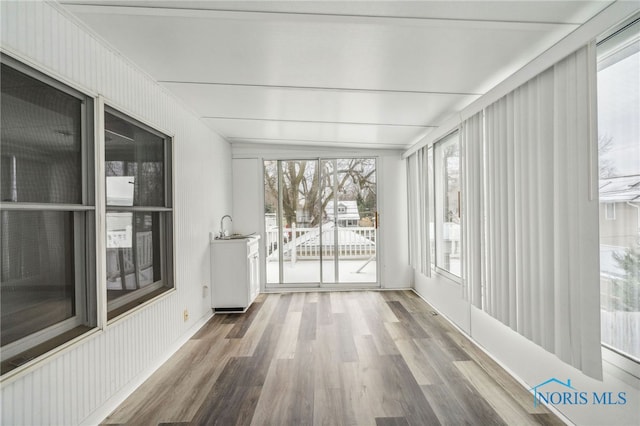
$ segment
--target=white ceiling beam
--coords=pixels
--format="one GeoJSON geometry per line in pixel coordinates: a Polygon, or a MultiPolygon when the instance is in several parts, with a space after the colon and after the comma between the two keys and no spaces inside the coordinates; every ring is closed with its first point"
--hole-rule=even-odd
{"type": "Polygon", "coordinates": [[[306,12],[298,11],[279,11],[203,8],[169,7],[146,6],[135,3],[131,5],[91,3],[85,3],[61,1],[64,6],[75,13],[102,13],[116,15],[126,15],[195,18],[209,19],[213,18],[218,19],[272,20],[279,17],[288,20],[294,19],[333,22],[343,20],[364,21],[383,24],[388,24],[394,21],[398,24],[402,24],[404,20],[409,24],[422,22],[427,23],[442,23],[447,25],[484,24],[492,26],[499,25],[506,25],[507,29],[514,25],[523,26],[539,29],[546,26],[573,25],[580,24],[572,20],[531,20],[516,18],[509,19],[505,18],[499,19],[477,18],[473,17],[455,18],[440,16],[412,16],[381,14],[339,13],[306,12]]]}

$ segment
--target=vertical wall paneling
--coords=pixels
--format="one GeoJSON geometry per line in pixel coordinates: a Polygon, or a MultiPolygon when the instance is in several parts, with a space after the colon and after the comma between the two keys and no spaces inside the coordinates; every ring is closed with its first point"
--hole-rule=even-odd
{"type": "MultiPolygon", "coordinates": [[[[63,397],[64,388],[64,380],[65,372],[63,368],[63,358],[58,356],[52,364],[52,369],[54,370],[54,374],[51,380],[51,384],[54,389],[52,391],[55,395],[55,405],[52,405],[51,410],[51,419],[59,424],[64,424],[65,420],[64,415],[66,407],[66,401],[63,397]]],[[[19,395],[25,395],[29,393],[29,390],[23,390],[19,395]]],[[[16,402],[19,406],[18,401],[17,400],[16,402]]]]}
{"type": "Polygon", "coordinates": [[[77,352],[77,356],[76,373],[78,377],[77,387],[77,399],[78,409],[77,407],[78,412],[84,412],[87,410],[86,403],[86,381],[82,380],[82,377],[88,374],[85,367],[87,361],[84,355],[85,355],[86,345],[81,346],[77,352]]]}
{"type": "MultiPolygon", "coordinates": [[[[34,374],[30,375],[28,386],[33,389],[32,397],[34,401],[34,404],[41,405],[42,401],[41,382],[41,376],[38,372],[34,372],[34,374]]],[[[38,412],[30,412],[31,418],[31,424],[36,424],[43,423],[38,412]]]]}
{"type": "Polygon", "coordinates": [[[107,396],[108,394],[107,389],[108,385],[107,370],[105,360],[105,339],[103,334],[98,340],[98,344],[94,346],[95,348],[93,354],[96,360],[98,365],[103,366],[97,370],[99,372],[97,384],[96,389],[98,390],[97,394],[96,407],[103,401],[107,400],[107,396]]]}
{"type": "MultiPolygon", "coordinates": [[[[0,28],[0,41],[5,40],[5,42],[8,38],[8,33],[9,27],[8,29],[9,24],[3,22],[3,24],[0,28]]],[[[6,14],[7,6],[6,7],[6,2],[0,2],[0,16],[2,16],[6,14]]]]}
{"type": "MultiPolygon", "coordinates": [[[[27,4],[24,5],[28,10],[24,18],[26,23],[25,26],[27,28],[31,27],[35,27],[35,23],[36,16],[34,8],[27,4]]],[[[28,37],[25,41],[26,45],[25,47],[27,51],[31,55],[35,54],[35,37],[28,37]]]]}
{"type": "MultiPolygon", "coordinates": [[[[38,57],[44,58],[45,53],[44,52],[44,47],[46,40],[43,34],[39,37],[35,38],[35,56],[38,57]]],[[[35,8],[34,14],[35,16],[35,27],[40,28],[40,29],[44,28],[44,23],[43,10],[40,8],[35,8]]]]}
{"type": "Polygon", "coordinates": [[[19,34],[18,40],[18,47],[22,50],[26,50],[26,45],[29,38],[27,35],[27,24],[26,19],[27,13],[26,8],[29,7],[28,2],[19,2],[19,10],[18,19],[16,20],[19,34]]]}
{"type": "MultiPolygon", "coordinates": [[[[8,407],[10,411],[14,407],[16,407],[15,412],[10,414],[9,419],[11,419],[10,421],[16,422],[19,419],[23,418],[24,407],[20,406],[16,402],[16,395],[24,394],[23,390],[24,388],[24,382],[16,382],[11,388],[11,399],[14,405],[8,407]],[[18,405],[18,407],[15,406],[18,405]]],[[[14,423],[8,423],[9,424],[16,424],[14,423]]]]}
{"type": "MultiPolygon", "coordinates": [[[[211,314],[208,298],[202,298],[202,285],[209,285],[208,233],[212,230],[216,220],[231,209],[231,151],[228,143],[209,129],[196,117],[145,73],[89,32],[57,4],[50,2],[0,2],[0,43],[2,50],[51,76],[90,94],[100,94],[110,104],[156,128],[174,135],[174,209],[175,291],[137,311],[108,325],[103,320],[98,320],[104,331],[88,337],[14,376],[5,377],[1,384],[1,424],[75,424],[101,421],[100,415],[108,414],[111,405],[124,397],[121,393],[131,389],[193,331],[193,326],[211,314]],[[189,309],[190,321],[183,321],[182,314],[183,309],[189,309]]],[[[98,213],[98,245],[104,248],[104,222],[98,213]]],[[[104,157],[99,155],[96,174],[102,177],[104,157]]],[[[104,185],[99,185],[97,199],[104,196],[104,185]]],[[[97,211],[104,212],[104,206],[98,200],[97,211]]],[[[105,271],[98,263],[98,276],[105,271]]],[[[101,131],[96,131],[96,138],[101,139],[101,131]]],[[[104,316],[104,306],[99,313],[104,316]]]]}

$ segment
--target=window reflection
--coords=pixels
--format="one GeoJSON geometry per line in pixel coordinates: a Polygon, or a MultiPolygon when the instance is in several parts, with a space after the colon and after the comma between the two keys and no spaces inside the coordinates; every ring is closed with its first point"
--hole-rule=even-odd
{"type": "Polygon", "coordinates": [[[159,213],[107,212],[107,288],[109,301],[121,298],[132,292],[150,286],[161,279],[160,260],[159,213]]]}
{"type": "Polygon", "coordinates": [[[43,211],[2,211],[1,216],[2,233],[1,231],[2,279],[1,293],[2,305],[1,328],[2,346],[75,316],[75,273],[73,249],[73,214],[69,212],[43,211]]]}
{"type": "Polygon", "coordinates": [[[106,176],[107,204],[115,206],[165,206],[165,176],[164,145],[165,139],[110,113],[105,113],[105,168],[106,176]]]}
{"type": "Polygon", "coordinates": [[[82,101],[3,64],[1,70],[2,75],[1,118],[2,157],[0,186],[2,202],[14,202],[74,204],[82,204],[81,117],[82,101]]]}

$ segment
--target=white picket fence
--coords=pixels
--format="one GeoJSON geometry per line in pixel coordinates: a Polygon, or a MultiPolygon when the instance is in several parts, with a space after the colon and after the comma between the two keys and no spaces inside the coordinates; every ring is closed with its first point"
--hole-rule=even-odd
{"type": "MultiPolygon", "coordinates": [[[[299,258],[312,259],[319,259],[321,249],[323,257],[330,257],[335,255],[336,244],[335,246],[336,229],[331,223],[323,225],[322,240],[320,236],[320,231],[319,227],[309,228],[287,228],[284,233],[283,255],[285,259],[291,259],[295,260],[299,258]]],[[[337,232],[339,256],[354,259],[361,258],[368,258],[376,254],[376,227],[338,227],[337,232]]],[[[266,251],[268,260],[274,260],[278,258],[278,245],[279,237],[277,228],[266,230],[266,251]]]]}

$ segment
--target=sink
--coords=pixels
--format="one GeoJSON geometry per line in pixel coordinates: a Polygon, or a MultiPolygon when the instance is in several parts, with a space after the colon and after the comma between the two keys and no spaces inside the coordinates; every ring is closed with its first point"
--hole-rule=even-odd
{"type": "Polygon", "coordinates": [[[219,238],[215,238],[217,239],[222,240],[228,240],[245,239],[254,236],[255,232],[254,233],[248,234],[232,234],[232,235],[219,238]]]}
{"type": "Polygon", "coordinates": [[[249,237],[251,235],[232,235],[228,237],[225,238],[232,239],[244,239],[249,237]]]}

